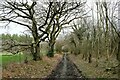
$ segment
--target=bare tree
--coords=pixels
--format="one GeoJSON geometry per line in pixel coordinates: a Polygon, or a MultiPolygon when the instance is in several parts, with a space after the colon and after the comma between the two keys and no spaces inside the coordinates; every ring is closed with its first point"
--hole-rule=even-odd
{"type": "MultiPolygon", "coordinates": [[[[37,14],[35,8],[37,4],[37,2],[35,1],[31,1],[31,4],[30,2],[26,0],[26,1],[21,0],[19,1],[14,0],[10,1],[11,0],[5,0],[5,2],[3,3],[1,7],[1,11],[2,11],[0,16],[0,18],[1,16],[0,21],[5,21],[9,23],[13,22],[14,23],[27,27],[28,29],[31,33],[33,38],[33,42],[32,42],[28,44],[19,44],[11,46],[11,48],[18,45],[21,46],[27,46],[31,47],[31,52],[33,56],[33,60],[35,60],[35,61],[40,59],[40,54],[39,56],[40,51],[40,48],[39,43],[43,40],[47,38],[45,37],[44,36],[45,33],[46,35],[45,31],[43,31],[39,29],[41,28],[41,26],[38,30],[38,24],[36,16],[37,14]],[[40,30],[40,31],[41,31],[41,36],[38,31],[40,30]]],[[[50,7],[52,3],[48,5],[50,6],[48,7],[50,7]]],[[[48,11],[49,13],[49,10],[48,11]]]]}
{"type": "MultiPolygon", "coordinates": [[[[68,24],[74,20],[80,18],[81,16],[76,15],[80,12],[80,8],[85,4],[85,2],[81,3],[81,2],[70,3],[66,2],[49,2],[42,4],[44,6],[40,6],[40,4],[37,5],[38,2],[36,1],[31,1],[31,4],[30,2],[26,0],[26,1],[21,0],[19,1],[14,0],[12,1],[6,0],[2,5],[1,10],[2,12],[0,16],[1,16],[0,22],[1,21],[5,21],[9,23],[11,22],[27,27],[31,33],[33,38],[33,42],[29,44],[26,44],[26,46],[31,46],[31,52],[33,55],[33,60],[37,60],[40,59],[40,55],[39,54],[40,50],[39,46],[40,47],[39,43],[42,41],[46,41],[45,40],[47,37],[49,41],[49,45],[50,49],[49,51],[50,53],[51,51],[50,56],[53,56],[54,50],[53,51],[54,47],[55,41],[62,28],[62,26],[68,24]],[[46,6],[48,7],[43,7],[46,6]],[[74,17],[71,17],[72,16],[74,17]]],[[[23,45],[25,46],[24,44],[18,44],[22,46],[23,45]]]]}
{"type": "Polygon", "coordinates": [[[49,49],[48,56],[52,57],[53,55],[54,57],[54,46],[56,39],[61,31],[62,29],[63,27],[64,29],[64,25],[69,24],[73,21],[82,17],[84,14],[80,15],[77,15],[81,13],[82,9],[83,5],[84,7],[85,2],[71,2],[73,3],[65,2],[53,2],[53,4],[51,10],[52,14],[50,15],[53,16],[54,14],[54,18],[52,22],[52,25],[49,26],[51,26],[51,30],[48,31],[49,35],[48,43],[49,45],[49,49]]]}

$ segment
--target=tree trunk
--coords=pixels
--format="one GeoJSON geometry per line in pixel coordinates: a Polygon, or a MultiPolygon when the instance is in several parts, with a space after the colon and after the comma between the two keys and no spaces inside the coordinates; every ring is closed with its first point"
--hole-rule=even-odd
{"type": "Polygon", "coordinates": [[[47,56],[50,57],[54,57],[54,46],[55,42],[53,41],[51,42],[49,42],[49,50],[47,56]]]}
{"type": "Polygon", "coordinates": [[[90,52],[88,58],[88,63],[91,63],[92,61],[92,56],[90,52]]]}
{"type": "Polygon", "coordinates": [[[87,59],[87,54],[85,52],[82,57],[82,59],[86,61],[87,59]]]}
{"type": "Polygon", "coordinates": [[[120,41],[119,39],[118,48],[117,59],[119,63],[118,66],[118,78],[120,78],[119,74],[120,76],[120,41]]]}
{"type": "Polygon", "coordinates": [[[34,60],[36,61],[41,59],[40,54],[40,47],[38,43],[34,48],[34,52],[33,59],[34,60]]]}
{"type": "Polygon", "coordinates": [[[32,29],[33,29],[32,33],[34,41],[32,42],[34,42],[33,47],[32,51],[33,50],[32,52],[33,56],[33,60],[35,60],[36,61],[41,59],[40,54],[40,49],[39,40],[37,26],[37,21],[36,23],[35,18],[32,18],[32,29]]]}
{"type": "Polygon", "coordinates": [[[39,55],[40,51],[40,45],[39,44],[35,45],[37,44],[32,44],[31,47],[31,51],[33,58],[34,61],[41,60],[40,53],[39,55]]]}

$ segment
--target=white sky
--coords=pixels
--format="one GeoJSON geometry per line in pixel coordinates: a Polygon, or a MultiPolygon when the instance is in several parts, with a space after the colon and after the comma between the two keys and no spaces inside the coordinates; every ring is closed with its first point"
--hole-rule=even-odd
{"type": "Polygon", "coordinates": [[[4,28],[6,27],[0,27],[0,34],[4,33],[7,34],[5,33],[14,34],[22,34],[22,32],[24,32],[26,30],[24,26],[17,25],[17,24],[12,23],[7,26],[9,27],[4,28]]]}
{"type": "MultiPolygon", "coordinates": [[[[24,32],[26,30],[24,26],[21,26],[14,23],[10,23],[8,26],[10,27],[5,27],[7,28],[1,27],[1,26],[5,26],[1,23],[0,22],[0,34],[4,33],[15,34],[22,34],[22,32],[24,32]]],[[[88,0],[88,3],[92,2],[90,1],[92,0],[88,0]]],[[[0,1],[1,3],[1,0],[0,1]]]]}
{"type": "MultiPolygon", "coordinates": [[[[1,27],[2,26],[4,25],[1,23],[0,24],[0,34],[4,33],[17,34],[22,34],[22,32],[23,32],[27,29],[23,26],[17,25],[18,24],[11,23],[7,26],[10,26],[6,28],[1,27]]],[[[98,1],[96,0],[87,0],[88,7],[89,5],[90,7],[93,6],[93,2],[98,1]]],[[[113,1],[111,0],[106,0],[109,1],[113,1]]],[[[116,1],[118,0],[113,0],[116,1]]],[[[1,0],[0,1],[1,3],[1,0]]]]}

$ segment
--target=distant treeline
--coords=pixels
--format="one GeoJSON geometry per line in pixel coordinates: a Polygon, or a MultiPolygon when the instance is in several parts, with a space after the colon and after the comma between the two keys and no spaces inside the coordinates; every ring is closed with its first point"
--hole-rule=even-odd
{"type": "Polygon", "coordinates": [[[19,42],[26,43],[27,42],[31,42],[32,41],[32,37],[29,35],[24,35],[12,34],[14,35],[8,34],[1,34],[0,36],[3,42],[4,41],[9,40],[13,40],[19,42]]]}

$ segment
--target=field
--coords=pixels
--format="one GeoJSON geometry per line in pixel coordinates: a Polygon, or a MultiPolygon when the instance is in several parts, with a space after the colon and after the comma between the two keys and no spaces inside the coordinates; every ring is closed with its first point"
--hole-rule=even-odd
{"type": "MultiPolygon", "coordinates": [[[[27,59],[30,60],[32,59],[32,56],[29,54],[30,55],[26,54],[28,55],[22,54],[16,54],[14,55],[10,53],[4,52],[0,52],[1,56],[0,54],[0,65],[4,65],[3,66],[8,64],[11,63],[20,63],[24,62],[24,61],[27,55],[27,59]]],[[[41,56],[45,56],[47,52],[48,51],[42,50],[41,51],[41,56]]]]}
{"type": "MultiPolygon", "coordinates": [[[[25,55],[23,54],[17,54],[13,55],[0,55],[0,62],[3,66],[10,63],[15,63],[16,62],[20,63],[24,61],[25,59],[25,55]]],[[[31,58],[29,55],[28,59],[32,59],[31,58]]]]}

